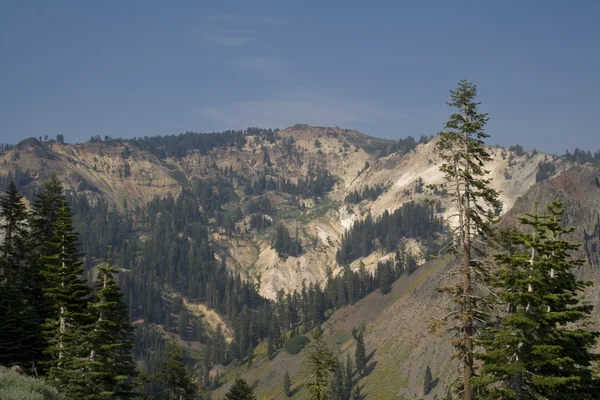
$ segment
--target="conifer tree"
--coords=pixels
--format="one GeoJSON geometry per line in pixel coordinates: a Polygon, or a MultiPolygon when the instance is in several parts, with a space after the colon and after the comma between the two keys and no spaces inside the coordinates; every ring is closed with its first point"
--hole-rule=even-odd
{"type": "Polygon", "coordinates": [[[20,284],[13,279],[0,283],[0,364],[8,367],[15,366],[19,366],[23,368],[32,368],[35,375],[36,362],[39,355],[38,349],[39,337],[39,326],[37,323],[37,315],[31,304],[31,298],[27,297],[25,292],[20,284]]]}
{"type": "Polygon", "coordinates": [[[485,284],[488,272],[480,253],[484,248],[484,241],[491,233],[490,225],[493,219],[493,211],[499,204],[497,192],[490,187],[491,180],[486,177],[488,172],[485,168],[485,163],[491,161],[491,157],[483,141],[490,136],[483,132],[488,119],[487,113],[480,113],[477,108],[479,103],[475,101],[477,90],[474,84],[461,79],[457,89],[450,91],[451,99],[447,104],[456,110],[445,124],[445,130],[439,133],[437,145],[442,162],[439,170],[445,174],[445,183],[437,186],[446,190],[451,201],[456,208],[458,220],[454,243],[451,249],[461,260],[458,283],[444,289],[452,295],[457,309],[449,315],[457,322],[452,328],[458,334],[453,342],[462,377],[462,397],[466,400],[473,400],[473,390],[470,382],[475,373],[473,339],[476,333],[475,326],[477,320],[486,318],[482,311],[482,305],[476,294],[477,284],[485,284]]]}
{"type": "Polygon", "coordinates": [[[346,369],[344,377],[344,399],[350,399],[352,393],[352,389],[354,385],[353,380],[353,367],[352,360],[350,354],[347,354],[347,359],[345,365],[346,369]]]}
{"type": "Polygon", "coordinates": [[[313,331],[313,340],[309,347],[306,357],[306,361],[311,377],[311,381],[309,385],[310,400],[329,400],[329,385],[331,376],[335,362],[330,350],[326,346],[322,338],[321,330],[318,328],[313,331]]]}
{"type": "Polygon", "coordinates": [[[93,319],[87,306],[91,290],[83,276],[82,262],[77,250],[78,245],[77,234],[73,231],[71,210],[64,201],[59,210],[57,219],[53,225],[53,238],[49,245],[50,255],[46,257],[44,268],[41,272],[45,280],[44,295],[51,304],[51,315],[43,326],[45,336],[48,344],[45,353],[49,358],[47,362],[49,380],[68,398],[80,398],[88,380],[83,371],[89,355],[89,348],[86,336],[89,326],[93,319]]]}
{"type": "MultiPolygon", "coordinates": [[[[27,242],[28,250],[27,270],[28,280],[31,290],[31,300],[36,311],[37,319],[36,324],[40,327],[40,333],[47,320],[56,317],[53,298],[45,294],[49,284],[43,271],[51,256],[56,253],[56,248],[52,243],[53,239],[54,227],[59,215],[59,210],[66,201],[61,184],[56,175],[52,175],[51,179],[45,183],[43,192],[38,194],[32,206],[32,211],[29,216],[29,234],[27,242]]],[[[41,373],[45,373],[45,362],[49,356],[42,353],[50,346],[46,341],[47,335],[39,333],[36,348],[36,366],[41,373]]]]}
{"type": "Polygon", "coordinates": [[[337,360],[335,360],[330,385],[330,399],[335,400],[339,400],[343,399],[344,389],[343,373],[341,363],[337,360]]]}
{"type": "Polygon", "coordinates": [[[163,364],[163,368],[158,380],[162,385],[162,390],[163,398],[170,400],[196,400],[198,397],[198,386],[193,382],[192,378],[185,365],[180,351],[175,342],[169,341],[167,345],[167,352],[168,360],[163,364]]]}
{"type": "Polygon", "coordinates": [[[245,380],[239,377],[234,383],[227,394],[225,396],[227,400],[256,400],[252,390],[245,380]]]}
{"type": "Polygon", "coordinates": [[[0,364],[7,366],[17,365],[23,367],[35,367],[41,347],[39,336],[39,327],[37,315],[33,300],[31,272],[27,263],[27,251],[26,244],[28,232],[26,224],[27,212],[21,196],[17,191],[16,186],[11,182],[8,189],[0,199],[0,337],[0,364]]]}
{"type": "Polygon", "coordinates": [[[283,385],[284,395],[285,393],[286,397],[290,397],[292,393],[291,392],[291,381],[290,376],[288,371],[287,370],[284,376],[283,385]]]}
{"type": "Polygon", "coordinates": [[[366,352],[364,342],[364,330],[362,329],[357,330],[357,329],[353,327],[352,334],[356,341],[355,358],[355,362],[356,368],[360,377],[364,376],[363,375],[366,362],[366,352]]]}
{"type": "Polygon", "coordinates": [[[548,206],[546,215],[528,214],[520,219],[521,225],[530,229],[532,233],[514,232],[511,239],[515,249],[510,253],[496,256],[501,268],[494,283],[509,312],[501,318],[500,326],[489,329],[480,341],[486,352],[478,356],[484,361],[483,375],[473,380],[474,385],[481,390],[481,399],[597,399],[600,392],[600,382],[592,371],[600,356],[592,352],[600,333],[589,330],[586,326],[593,308],[580,299],[583,290],[592,283],[576,279],[572,270],[582,265],[585,261],[571,258],[571,254],[580,246],[562,238],[574,229],[563,227],[562,218],[564,211],[560,202],[556,201],[548,206]]]}
{"type": "Polygon", "coordinates": [[[0,278],[3,274],[6,280],[23,280],[24,276],[24,268],[26,268],[27,219],[28,215],[22,196],[18,192],[14,183],[12,181],[4,195],[0,197],[0,230],[3,235],[0,244],[0,278]]]}
{"type": "Polygon", "coordinates": [[[86,395],[89,399],[122,398],[136,397],[133,380],[136,375],[135,362],[133,356],[133,328],[130,323],[127,312],[127,308],[123,300],[121,291],[115,279],[115,275],[120,271],[112,265],[110,248],[105,263],[98,267],[98,276],[96,282],[96,291],[90,307],[95,319],[88,336],[91,346],[87,376],[89,378],[86,395]]]}

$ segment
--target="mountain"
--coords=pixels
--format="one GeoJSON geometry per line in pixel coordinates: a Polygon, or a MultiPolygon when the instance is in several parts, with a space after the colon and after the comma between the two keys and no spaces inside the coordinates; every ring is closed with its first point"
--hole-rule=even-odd
{"type": "MultiPolygon", "coordinates": [[[[30,200],[50,174],[58,174],[73,202],[87,256],[86,265],[91,271],[106,249],[86,242],[115,245],[125,261],[120,266],[125,272],[130,310],[138,325],[157,324],[164,335],[177,338],[190,354],[205,351],[207,341],[193,336],[190,324],[181,329],[175,327],[182,318],[178,307],[204,322],[209,338],[222,325],[227,342],[236,341],[238,315],[204,295],[195,297],[189,272],[200,253],[187,257],[185,243],[196,243],[230,271],[257,285],[260,295],[275,300],[282,289],[287,293],[302,289],[302,282],[324,286],[329,278],[343,275],[343,263],[356,272],[363,263],[366,270],[377,274],[379,262],[393,260],[398,247],[420,264],[414,273],[400,277],[385,296],[377,290],[353,304],[333,310],[323,325],[325,340],[337,355],[353,354],[352,328],[365,324],[367,353],[370,357],[367,376],[361,380],[368,398],[421,397],[425,370],[429,365],[436,385],[426,398],[442,394],[452,375],[449,340],[445,335],[428,333],[428,317],[443,311],[448,299],[436,292],[452,262],[447,258],[435,259],[437,231],[426,235],[412,234],[397,242],[376,231],[372,246],[361,247],[360,237],[352,242],[349,234],[376,229],[379,219],[384,230],[397,228],[390,224],[396,210],[407,210],[399,218],[429,209],[436,220],[453,214],[452,206],[442,203],[439,191],[428,186],[442,181],[434,138],[384,140],[346,129],[299,125],[280,131],[253,129],[206,135],[190,134],[153,138],[93,140],[79,145],[29,139],[0,154],[0,186],[13,179],[30,200]],[[148,257],[165,256],[166,269],[141,270],[147,243],[171,234],[179,244],[164,255],[148,253],[148,257]],[[144,312],[159,300],[162,315],[151,317],[144,312]],[[188,225],[176,211],[185,209],[195,222],[188,225]],[[153,286],[159,291],[145,292],[140,282],[153,286]]],[[[500,191],[502,223],[508,225],[537,202],[541,207],[557,197],[566,202],[568,223],[577,227],[572,237],[583,243],[581,256],[588,260],[579,275],[596,283],[588,297],[600,308],[598,243],[600,235],[600,169],[516,146],[509,148],[491,147],[492,161],[488,166],[493,187],[500,191]]],[[[256,347],[256,358],[250,369],[240,369],[236,363],[212,369],[229,377],[242,372],[249,382],[257,380],[256,393],[265,398],[282,398],[281,385],[286,368],[291,374],[294,389],[302,380],[302,353],[292,356],[281,350],[273,360],[267,360],[265,340],[256,347]]],[[[215,392],[216,399],[229,387],[227,383],[215,392]]],[[[294,398],[305,398],[305,389],[299,389],[294,398]]]]}
{"type": "MultiPolygon", "coordinates": [[[[303,210],[298,210],[298,205],[276,191],[264,193],[278,208],[278,218],[292,230],[296,229],[295,223],[299,221],[300,238],[306,250],[302,256],[282,260],[271,247],[268,235],[224,235],[216,229],[211,233],[214,243],[224,250],[224,256],[230,269],[261,277],[261,294],[272,299],[279,289],[291,290],[298,288],[303,279],[318,282],[324,281],[327,265],[336,270],[335,256],[343,232],[368,214],[377,217],[387,210],[392,211],[408,201],[437,197],[425,186],[441,181],[434,141],[419,144],[407,142],[405,149],[397,142],[370,137],[357,131],[297,125],[279,132],[272,143],[263,135],[246,134],[244,146],[219,146],[204,154],[197,149],[189,149],[184,156],[160,156],[158,152],[145,151],[127,140],[87,143],[73,145],[27,139],[0,157],[0,175],[6,176],[12,171],[30,172],[19,186],[32,188],[38,186],[53,173],[57,174],[67,189],[92,198],[101,198],[117,211],[123,212],[125,202],[130,209],[144,206],[155,197],[176,196],[196,179],[208,180],[217,178],[222,170],[230,168],[244,180],[253,180],[262,173],[295,181],[304,178],[311,168],[325,170],[335,177],[336,183],[324,201],[316,206],[310,197],[299,201],[303,210]],[[351,192],[362,190],[366,185],[383,187],[384,192],[375,199],[353,204],[344,201],[351,192]],[[381,157],[395,147],[401,151],[381,157]]],[[[554,161],[554,156],[538,153],[518,153],[497,147],[491,149],[495,160],[490,167],[494,188],[501,190],[501,199],[505,210],[510,209],[518,197],[535,183],[538,163],[544,160],[554,161]]],[[[368,268],[373,269],[381,255],[364,260],[368,268]]],[[[243,183],[234,189],[243,198],[243,183]]],[[[237,224],[240,229],[249,224],[245,221],[237,224]]],[[[446,209],[444,215],[452,213],[452,209],[446,209]]]]}

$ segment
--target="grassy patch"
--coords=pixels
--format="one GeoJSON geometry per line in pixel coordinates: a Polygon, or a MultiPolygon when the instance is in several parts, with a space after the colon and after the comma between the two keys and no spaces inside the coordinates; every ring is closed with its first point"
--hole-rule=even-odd
{"type": "Polygon", "coordinates": [[[302,335],[296,336],[286,341],[284,345],[284,348],[289,354],[294,355],[299,353],[310,341],[308,337],[302,335]]]}
{"type": "Polygon", "coordinates": [[[0,367],[0,399],[7,400],[57,400],[62,398],[56,391],[56,390],[47,385],[43,380],[26,377],[14,372],[10,371],[4,367],[0,367]]]}

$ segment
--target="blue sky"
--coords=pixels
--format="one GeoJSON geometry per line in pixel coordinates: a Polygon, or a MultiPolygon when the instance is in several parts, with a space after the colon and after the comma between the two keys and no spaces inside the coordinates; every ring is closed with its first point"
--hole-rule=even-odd
{"type": "Polygon", "coordinates": [[[14,142],[32,136],[64,134],[68,142],[84,141],[94,134],[124,137],[244,128],[250,126],[283,128],[298,123],[345,127],[388,139],[439,132],[450,111],[445,105],[449,92],[462,77],[478,85],[482,111],[489,112],[491,142],[506,145],[515,143],[549,152],[563,152],[566,147],[600,148],[600,133],[597,118],[600,113],[600,2],[596,1],[301,1],[94,1],[52,1],[10,0],[0,1],[0,142],[14,142]]]}

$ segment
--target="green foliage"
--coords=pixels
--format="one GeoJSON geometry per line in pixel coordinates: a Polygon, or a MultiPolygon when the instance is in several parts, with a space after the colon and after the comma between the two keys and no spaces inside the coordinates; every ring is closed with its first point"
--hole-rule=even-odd
{"type": "Polygon", "coordinates": [[[332,189],[335,184],[335,178],[326,170],[319,168],[314,169],[311,164],[305,177],[298,179],[297,183],[292,182],[291,180],[282,176],[269,177],[265,171],[252,182],[247,182],[245,189],[246,196],[253,195],[258,195],[271,190],[286,193],[300,197],[317,199],[323,197],[332,189]]]}
{"type": "Polygon", "coordinates": [[[87,306],[91,290],[83,276],[82,262],[77,250],[78,244],[77,235],[73,229],[70,210],[63,198],[63,205],[59,208],[57,220],[53,225],[53,238],[50,244],[51,253],[46,258],[47,262],[41,272],[46,281],[46,285],[43,289],[44,295],[52,305],[52,315],[43,326],[44,330],[44,335],[48,343],[45,353],[49,358],[46,364],[49,368],[48,376],[68,398],[81,398],[87,381],[85,376],[82,372],[86,365],[89,352],[87,329],[93,317],[87,306]]]}
{"type": "Polygon", "coordinates": [[[346,196],[345,201],[352,204],[357,204],[366,199],[372,201],[376,200],[380,195],[386,191],[386,189],[382,184],[378,184],[371,187],[367,184],[361,191],[355,190],[346,196]]]}
{"type": "Polygon", "coordinates": [[[308,337],[301,335],[295,336],[287,340],[284,344],[284,348],[289,354],[294,355],[300,353],[309,342],[310,344],[310,340],[308,337]]]}
{"type": "Polygon", "coordinates": [[[59,400],[62,398],[55,389],[50,386],[42,379],[36,379],[24,376],[0,366],[0,399],[7,400],[59,400]]]}
{"type": "Polygon", "coordinates": [[[593,154],[589,150],[587,151],[577,148],[571,153],[568,149],[562,157],[567,160],[572,162],[581,164],[586,163],[590,163],[596,165],[600,165],[600,150],[595,151],[593,154]]]}
{"type": "Polygon", "coordinates": [[[285,372],[283,383],[283,390],[286,397],[291,397],[292,392],[291,389],[291,381],[290,376],[288,371],[285,372]]]}
{"type": "Polygon", "coordinates": [[[275,229],[275,234],[272,246],[280,257],[285,259],[289,256],[297,257],[301,254],[302,248],[297,236],[294,238],[291,237],[289,232],[285,226],[280,222],[275,229]]]}
{"type": "Polygon", "coordinates": [[[183,157],[190,151],[196,151],[204,155],[216,148],[225,147],[236,147],[240,148],[246,143],[246,139],[244,131],[228,131],[213,133],[200,133],[188,132],[178,135],[148,137],[129,139],[126,141],[142,149],[149,152],[160,158],[175,157],[183,157]]]}
{"type": "Polygon", "coordinates": [[[310,382],[308,388],[311,400],[329,400],[329,391],[330,379],[335,367],[335,361],[330,351],[326,346],[322,338],[321,330],[318,328],[313,331],[313,340],[306,354],[306,362],[310,378],[310,382]]]}
{"type": "Polygon", "coordinates": [[[256,400],[252,390],[245,380],[239,377],[234,383],[227,394],[225,396],[227,400],[256,400]]]}
{"type": "Polygon", "coordinates": [[[509,311],[501,319],[499,326],[490,328],[480,341],[486,352],[479,355],[484,364],[482,377],[474,379],[474,385],[482,391],[482,398],[490,399],[505,398],[539,399],[543,398],[564,399],[596,399],[600,389],[600,380],[594,376],[593,369],[600,356],[593,352],[600,333],[589,329],[586,325],[593,307],[581,300],[582,291],[592,282],[579,281],[572,271],[583,264],[583,260],[571,258],[571,254],[579,249],[579,245],[563,240],[563,235],[570,233],[574,229],[564,228],[562,218],[564,211],[560,202],[556,201],[549,205],[545,215],[529,214],[519,219],[524,228],[511,234],[509,251],[496,257],[502,268],[494,281],[500,297],[509,311]],[[533,233],[524,233],[525,228],[533,233]]]}
{"type": "Polygon", "coordinates": [[[39,358],[40,347],[38,319],[33,299],[35,280],[31,269],[27,262],[28,249],[27,212],[21,196],[17,191],[15,184],[11,183],[7,191],[0,199],[0,232],[2,232],[0,244],[0,300],[0,364],[7,366],[18,365],[24,367],[32,367],[39,358]]]}
{"type": "Polygon", "coordinates": [[[484,258],[485,241],[492,233],[491,224],[495,218],[494,211],[499,207],[498,194],[490,185],[491,181],[487,176],[486,163],[492,160],[483,140],[489,137],[483,130],[489,118],[487,113],[479,113],[476,100],[477,90],[474,84],[461,79],[457,89],[450,91],[451,100],[447,104],[455,109],[445,125],[445,130],[439,133],[439,139],[436,144],[442,161],[440,168],[445,177],[445,182],[437,187],[446,190],[457,211],[458,227],[453,235],[455,245],[450,249],[461,257],[460,278],[454,285],[442,289],[451,294],[456,309],[450,315],[455,323],[448,328],[454,330],[456,337],[453,342],[455,349],[455,355],[461,366],[463,395],[465,400],[473,400],[473,393],[470,380],[474,373],[473,337],[476,333],[475,326],[477,322],[486,319],[483,302],[479,301],[482,297],[475,293],[475,287],[485,286],[489,273],[484,262],[480,261],[484,258]]]}
{"type": "MultiPolygon", "coordinates": [[[[343,234],[341,246],[336,255],[337,262],[341,265],[347,265],[358,258],[367,256],[377,249],[381,249],[387,252],[395,251],[405,238],[413,238],[425,240],[435,237],[437,233],[442,231],[443,225],[436,217],[431,206],[424,203],[416,203],[411,201],[403,205],[390,214],[387,210],[375,220],[369,215],[363,221],[356,221],[350,230],[343,234]]],[[[430,251],[436,251],[433,247],[430,251]]]]}
{"type": "Polygon", "coordinates": [[[524,155],[524,151],[523,147],[519,144],[517,144],[509,147],[509,151],[514,152],[514,153],[516,156],[520,156],[524,155]]]}
{"type": "Polygon", "coordinates": [[[536,182],[540,182],[549,178],[556,172],[557,167],[555,163],[550,161],[547,161],[543,160],[545,161],[540,161],[538,164],[538,168],[536,174],[536,182]]]}
{"type": "Polygon", "coordinates": [[[8,194],[0,200],[3,223],[0,227],[1,235],[4,240],[0,243],[4,256],[1,261],[3,270],[8,271],[0,297],[0,361],[6,365],[20,365],[33,373],[46,374],[49,381],[68,399],[99,399],[132,397],[132,379],[135,375],[135,366],[132,355],[131,329],[126,308],[121,299],[120,289],[112,277],[118,271],[110,266],[100,266],[97,289],[94,293],[84,277],[78,239],[72,224],[72,215],[59,181],[54,176],[45,186],[45,191],[36,198],[31,216],[28,220],[24,207],[14,185],[10,185],[8,194]]]}
{"type": "Polygon", "coordinates": [[[363,376],[366,363],[366,351],[364,341],[364,328],[359,329],[353,328],[352,333],[353,336],[356,341],[355,356],[355,365],[358,372],[359,376],[363,376]]]}
{"type": "Polygon", "coordinates": [[[109,249],[108,257],[104,264],[98,267],[98,276],[96,282],[96,290],[92,301],[89,306],[95,318],[93,325],[89,328],[88,339],[91,344],[88,369],[86,375],[88,380],[87,387],[87,397],[91,399],[122,398],[135,397],[133,381],[136,375],[136,369],[132,351],[133,345],[133,329],[129,321],[126,306],[123,301],[120,289],[116,282],[115,277],[120,271],[112,266],[111,254],[109,249]]]}
{"type": "Polygon", "coordinates": [[[194,400],[198,399],[198,387],[194,382],[183,361],[180,351],[175,342],[169,341],[167,347],[167,361],[165,361],[159,379],[161,386],[161,392],[164,399],[171,400],[194,400]]]}

